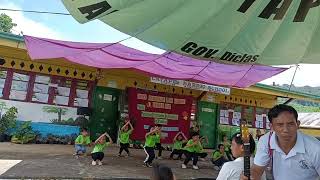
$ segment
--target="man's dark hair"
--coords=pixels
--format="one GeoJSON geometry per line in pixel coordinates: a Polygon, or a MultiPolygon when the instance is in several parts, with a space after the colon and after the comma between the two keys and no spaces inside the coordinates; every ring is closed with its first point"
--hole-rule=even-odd
{"type": "MultiPolygon", "coordinates": [[[[237,143],[235,144],[242,145],[244,144],[242,140],[241,135],[240,133],[235,133],[232,137],[231,139],[235,141],[237,143]]],[[[253,138],[251,134],[249,136],[250,140],[249,138],[250,148],[250,154],[253,154],[255,150],[255,145],[256,147],[255,142],[255,140],[253,138]]]]}
{"type": "Polygon", "coordinates": [[[219,144],[218,147],[219,150],[221,146],[225,146],[223,144],[219,144]]]}
{"type": "Polygon", "coordinates": [[[273,119],[273,118],[277,118],[278,117],[280,113],[284,112],[288,112],[293,114],[295,117],[297,121],[298,119],[298,114],[296,110],[292,107],[288,105],[282,104],[278,104],[280,105],[277,105],[270,109],[268,113],[268,118],[271,124],[273,119]]]}
{"type": "Polygon", "coordinates": [[[82,132],[85,132],[83,131],[88,132],[88,129],[86,128],[82,128],[82,132]]]}
{"type": "Polygon", "coordinates": [[[168,167],[168,166],[160,164],[155,164],[153,167],[152,180],[173,180],[174,178],[173,172],[172,172],[171,168],[168,167]]]}

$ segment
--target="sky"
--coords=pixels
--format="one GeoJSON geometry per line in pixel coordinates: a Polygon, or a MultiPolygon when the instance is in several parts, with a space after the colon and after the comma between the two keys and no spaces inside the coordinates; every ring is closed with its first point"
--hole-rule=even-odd
{"type": "MultiPolygon", "coordinates": [[[[26,35],[32,35],[32,36],[71,41],[84,42],[117,42],[122,41],[121,43],[127,46],[147,52],[158,54],[165,52],[162,50],[151,46],[139,40],[132,38],[97,20],[92,21],[84,24],[80,24],[70,16],[45,14],[15,12],[3,11],[0,10],[0,13],[5,13],[11,17],[18,26],[14,28],[13,33],[18,34],[22,32],[26,35]],[[127,38],[129,40],[121,41],[127,38]]],[[[60,0],[0,0],[0,7],[4,8],[41,11],[58,12],[68,13],[60,0]]],[[[303,64],[298,67],[293,83],[296,86],[320,86],[320,80],[317,78],[320,77],[320,65],[309,65],[303,64]]],[[[265,84],[271,84],[274,82],[277,84],[290,84],[292,80],[296,66],[292,65],[293,66],[280,66],[283,67],[290,67],[290,69],[280,74],[261,82],[265,84]]]]}

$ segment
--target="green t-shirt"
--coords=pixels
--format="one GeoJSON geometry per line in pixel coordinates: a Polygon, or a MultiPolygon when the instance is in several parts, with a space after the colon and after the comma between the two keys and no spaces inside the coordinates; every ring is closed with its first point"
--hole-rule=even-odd
{"type": "Polygon", "coordinates": [[[156,141],[157,140],[156,135],[151,135],[147,136],[145,143],[145,147],[155,147],[156,141]]]}
{"type": "Polygon", "coordinates": [[[103,144],[96,144],[93,149],[92,153],[101,152],[103,152],[106,146],[107,146],[111,143],[110,142],[106,142],[103,144]]]}
{"type": "Polygon", "coordinates": [[[230,152],[231,151],[230,147],[231,149],[231,144],[228,142],[223,142],[220,144],[223,144],[225,148],[225,149],[226,152],[230,152]]]}
{"type": "Polygon", "coordinates": [[[159,134],[156,134],[155,137],[155,143],[160,143],[160,140],[161,138],[159,134]]]}
{"type": "Polygon", "coordinates": [[[129,143],[129,139],[130,135],[132,132],[132,130],[128,130],[127,132],[123,132],[123,130],[120,134],[120,143],[124,143],[123,144],[129,143]]]}
{"type": "Polygon", "coordinates": [[[182,149],[183,141],[176,140],[174,143],[173,148],[174,149],[178,150],[182,149]]]}
{"type": "Polygon", "coordinates": [[[87,145],[91,143],[90,136],[86,136],[80,135],[76,138],[75,143],[76,144],[78,144],[87,145]]]}
{"type": "MultiPolygon", "coordinates": [[[[197,152],[198,149],[200,149],[200,147],[198,147],[202,145],[199,143],[197,144],[192,146],[186,147],[184,147],[184,151],[185,150],[189,152],[197,152]]],[[[194,143],[192,139],[190,140],[189,140],[186,146],[190,145],[194,143]]]]}
{"type": "Polygon", "coordinates": [[[198,146],[195,147],[195,152],[197,153],[201,153],[203,150],[202,144],[200,143],[199,142],[198,146]]]}
{"type": "Polygon", "coordinates": [[[221,152],[217,150],[212,153],[212,157],[214,160],[218,159],[223,156],[225,155],[221,153],[221,152]]]}

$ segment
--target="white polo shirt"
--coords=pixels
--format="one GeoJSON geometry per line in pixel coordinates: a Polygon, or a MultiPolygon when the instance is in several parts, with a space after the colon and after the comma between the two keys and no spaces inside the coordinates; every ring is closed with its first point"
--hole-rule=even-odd
{"type": "MultiPolygon", "coordinates": [[[[313,137],[304,134],[298,131],[297,136],[297,140],[295,145],[290,151],[287,155],[280,149],[277,142],[275,133],[272,134],[270,141],[270,146],[273,151],[273,175],[275,180],[317,180],[320,176],[320,141],[313,137]]],[[[257,149],[256,155],[254,159],[254,164],[261,166],[268,166],[270,159],[269,154],[268,141],[269,137],[269,133],[268,133],[261,137],[258,144],[257,149]]]]}
{"type": "MultiPolygon", "coordinates": [[[[240,176],[244,169],[244,159],[243,157],[239,157],[233,161],[227,162],[223,165],[216,180],[239,180],[240,178],[240,176]]],[[[266,175],[264,173],[261,179],[261,180],[265,180],[266,179],[266,175]]],[[[253,160],[251,157],[251,166],[253,161],[253,160]]]]}

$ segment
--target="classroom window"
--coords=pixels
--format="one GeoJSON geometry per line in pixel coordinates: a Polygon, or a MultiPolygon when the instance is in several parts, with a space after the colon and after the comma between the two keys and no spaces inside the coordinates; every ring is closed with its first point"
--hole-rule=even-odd
{"type": "Polygon", "coordinates": [[[70,79],[66,79],[60,78],[62,79],[56,79],[56,81],[52,83],[55,84],[56,88],[55,89],[55,94],[53,102],[53,104],[59,105],[63,105],[67,106],[69,102],[70,91],[71,89],[72,80],[70,79]]]}
{"type": "Polygon", "coordinates": [[[88,107],[89,103],[89,83],[86,81],[80,81],[76,82],[76,94],[74,100],[74,106],[81,107],[88,107]]]}
{"type": "Polygon", "coordinates": [[[49,93],[49,88],[50,78],[49,76],[37,75],[36,74],[35,81],[33,89],[32,101],[35,102],[48,103],[49,93]]]}
{"type": "Polygon", "coordinates": [[[3,96],[3,93],[4,89],[7,76],[7,71],[5,70],[0,70],[0,98],[4,97],[3,96]]]}
{"type": "Polygon", "coordinates": [[[16,100],[18,100],[25,101],[27,96],[28,84],[30,78],[29,75],[19,73],[15,72],[13,74],[13,78],[10,92],[9,99],[16,100]]]}

